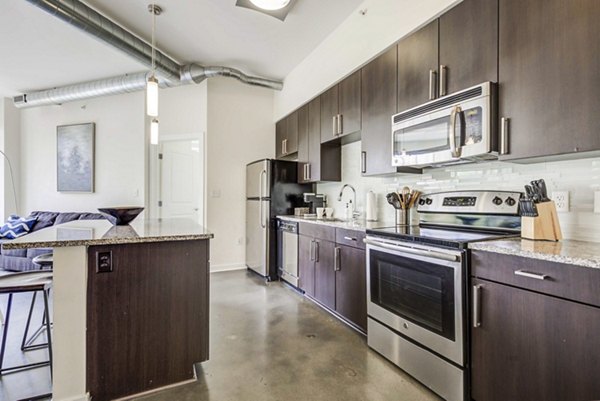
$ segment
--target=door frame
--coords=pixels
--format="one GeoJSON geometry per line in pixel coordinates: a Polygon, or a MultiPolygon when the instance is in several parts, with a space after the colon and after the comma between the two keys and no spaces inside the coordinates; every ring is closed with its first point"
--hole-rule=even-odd
{"type": "Polygon", "coordinates": [[[203,170],[201,178],[203,182],[201,186],[202,216],[202,221],[199,223],[206,228],[207,210],[207,199],[206,195],[207,187],[207,139],[206,132],[204,132],[163,135],[159,136],[159,145],[149,145],[149,162],[148,187],[148,217],[153,218],[160,218],[160,209],[158,205],[161,187],[159,154],[162,143],[169,142],[191,140],[199,140],[202,146],[201,158],[201,162],[203,170]]]}

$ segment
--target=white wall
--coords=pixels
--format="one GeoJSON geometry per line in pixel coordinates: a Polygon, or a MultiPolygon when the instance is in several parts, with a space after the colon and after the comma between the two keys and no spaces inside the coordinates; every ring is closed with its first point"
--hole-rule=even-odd
{"type": "Polygon", "coordinates": [[[365,0],[359,7],[285,78],[283,90],[275,94],[274,105],[274,120],[277,121],[375,57],[401,38],[440,15],[448,9],[461,1],[459,0],[365,0]],[[367,10],[366,15],[360,15],[359,10],[367,10]]]}
{"type": "Polygon", "coordinates": [[[95,211],[99,207],[126,205],[143,205],[145,186],[145,127],[144,92],[130,93],[65,104],[61,106],[50,106],[21,110],[21,151],[22,189],[21,212],[27,213],[33,210],[70,211],[95,211]],[[83,123],[93,122],[96,124],[95,147],[95,192],[90,194],[59,193],[56,189],[56,126],[83,123]]]}
{"type": "Polygon", "coordinates": [[[19,213],[18,207],[20,195],[20,165],[19,161],[20,157],[20,114],[18,109],[13,106],[12,99],[6,98],[0,98],[0,149],[5,153],[6,159],[0,155],[0,188],[3,188],[3,192],[0,196],[0,221],[3,221],[11,214],[19,213]],[[11,175],[10,166],[12,166],[13,177],[11,175]],[[13,180],[14,178],[14,189],[13,186],[13,180]]]}
{"type": "Polygon", "coordinates": [[[492,162],[426,170],[421,175],[398,175],[383,177],[362,177],[360,171],[360,160],[361,142],[356,142],[342,147],[342,182],[318,184],[318,192],[327,194],[330,206],[334,207],[337,216],[344,217],[344,204],[350,196],[350,191],[346,192],[342,203],[336,200],[343,183],[349,183],[357,189],[357,206],[364,216],[366,193],[371,189],[377,194],[379,218],[382,223],[394,221],[394,209],[385,201],[385,194],[400,189],[405,185],[426,192],[433,192],[453,190],[490,189],[524,191],[523,186],[533,180],[541,178],[546,180],[549,192],[560,190],[570,191],[571,210],[567,213],[558,213],[564,238],[600,242],[600,214],[593,213],[594,191],[600,191],[600,158],[532,164],[528,165],[499,162],[492,162]]]}
{"type": "Polygon", "coordinates": [[[275,149],[275,129],[272,118],[273,104],[273,90],[244,85],[232,79],[220,78],[213,78],[208,81],[208,132],[207,137],[208,159],[208,203],[207,228],[216,235],[211,244],[211,267],[212,271],[244,267],[245,263],[245,168],[247,163],[263,158],[274,157],[275,149]]]}

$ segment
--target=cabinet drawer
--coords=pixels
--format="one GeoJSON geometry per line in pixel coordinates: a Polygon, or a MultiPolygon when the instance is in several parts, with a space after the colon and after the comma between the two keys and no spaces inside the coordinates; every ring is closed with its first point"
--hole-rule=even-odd
{"type": "Polygon", "coordinates": [[[367,233],[361,231],[345,229],[340,228],[336,228],[336,238],[335,242],[338,244],[345,245],[361,249],[365,249],[365,245],[363,241],[367,233]]]}
{"type": "Polygon", "coordinates": [[[471,276],[481,278],[571,300],[593,305],[600,306],[600,269],[595,269],[516,256],[506,255],[482,251],[472,251],[472,259],[471,276]]]}
{"type": "Polygon", "coordinates": [[[299,223],[299,232],[300,234],[320,239],[322,240],[334,242],[335,240],[335,228],[319,224],[307,223],[299,223]]]}

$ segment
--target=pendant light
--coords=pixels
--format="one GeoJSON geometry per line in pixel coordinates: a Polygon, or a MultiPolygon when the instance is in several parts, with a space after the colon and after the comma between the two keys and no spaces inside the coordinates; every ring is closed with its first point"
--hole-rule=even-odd
{"type": "Polygon", "coordinates": [[[152,15],[152,67],[151,74],[147,81],[146,90],[146,112],[149,117],[158,117],[158,80],[155,73],[156,68],[155,53],[155,30],[156,16],[161,14],[162,10],[157,4],[148,4],[148,10],[152,15]]]}

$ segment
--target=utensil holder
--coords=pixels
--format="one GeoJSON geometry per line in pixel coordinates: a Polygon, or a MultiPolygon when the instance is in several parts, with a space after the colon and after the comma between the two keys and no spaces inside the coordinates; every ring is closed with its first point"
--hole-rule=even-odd
{"type": "Polygon", "coordinates": [[[536,217],[522,217],[521,222],[521,236],[526,239],[556,241],[562,240],[562,234],[558,218],[555,204],[552,200],[548,202],[538,203],[536,205],[538,216],[536,217]]]}
{"type": "Polygon", "coordinates": [[[402,226],[406,226],[409,225],[410,219],[410,209],[396,209],[395,220],[396,225],[402,226]]]}

